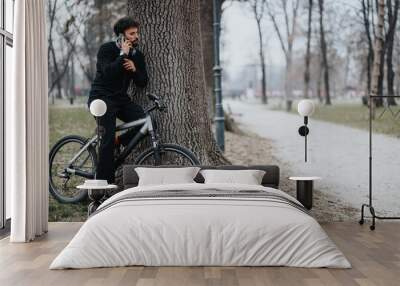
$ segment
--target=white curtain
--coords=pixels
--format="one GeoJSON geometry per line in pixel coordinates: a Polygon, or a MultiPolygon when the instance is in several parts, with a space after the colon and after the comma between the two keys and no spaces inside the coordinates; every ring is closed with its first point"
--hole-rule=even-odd
{"type": "Polygon", "coordinates": [[[6,164],[7,168],[6,179],[6,187],[11,188],[11,233],[10,242],[27,242],[32,240],[46,232],[48,228],[48,98],[48,74],[47,51],[46,18],[44,0],[19,0],[15,2],[14,35],[14,43],[13,54],[14,58],[13,89],[14,93],[6,98],[7,109],[6,114],[7,133],[6,148],[6,164]]]}

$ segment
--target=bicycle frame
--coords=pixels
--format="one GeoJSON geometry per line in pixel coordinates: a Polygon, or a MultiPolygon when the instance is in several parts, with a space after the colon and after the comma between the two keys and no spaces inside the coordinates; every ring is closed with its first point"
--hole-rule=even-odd
{"type": "Polygon", "coordinates": [[[151,116],[146,112],[146,117],[135,121],[122,124],[116,127],[116,132],[130,129],[130,128],[142,125],[140,131],[132,138],[124,149],[122,153],[116,158],[115,163],[116,168],[121,165],[125,159],[143,138],[149,133],[151,138],[152,144],[155,149],[158,145],[157,135],[155,134],[151,116]]]}
{"type": "MultiPolygon", "coordinates": [[[[149,133],[151,138],[153,148],[158,148],[158,139],[154,131],[152,119],[149,112],[145,112],[146,116],[144,118],[140,119],[130,122],[121,124],[116,127],[116,132],[120,132],[126,130],[139,126],[142,126],[139,132],[132,138],[124,149],[122,153],[116,158],[115,163],[115,169],[123,163],[125,159],[143,138],[149,133]]],[[[71,167],[75,161],[79,158],[81,154],[89,148],[92,144],[97,145],[99,140],[97,134],[91,138],[68,163],[68,166],[65,170],[69,173],[74,174],[90,179],[94,179],[94,174],[84,171],[72,168],[71,167]]],[[[88,158],[90,155],[84,161],[85,163],[88,158]]]]}

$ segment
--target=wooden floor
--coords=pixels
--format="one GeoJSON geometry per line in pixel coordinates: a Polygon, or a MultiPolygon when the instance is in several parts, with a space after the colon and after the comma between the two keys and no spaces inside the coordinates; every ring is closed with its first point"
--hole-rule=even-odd
{"type": "Polygon", "coordinates": [[[133,267],[78,270],[48,270],[49,265],[54,258],[58,254],[80,227],[81,223],[51,223],[49,233],[38,240],[28,244],[10,244],[7,237],[0,241],[0,286],[35,285],[69,286],[82,285],[165,285],[169,286],[190,285],[253,285],[257,286],[266,285],[370,285],[400,285],[400,224],[379,222],[374,232],[369,230],[368,225],[360,226],[356,223],[334,223],[322,225],[350,261],[354,268],[348,270],[336,269],[312,269],[281,267],[133,267]]]}

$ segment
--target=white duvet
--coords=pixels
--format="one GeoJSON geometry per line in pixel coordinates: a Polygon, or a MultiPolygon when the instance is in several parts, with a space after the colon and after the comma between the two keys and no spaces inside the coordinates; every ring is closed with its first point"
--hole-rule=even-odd
{"type": "Polygon", "coordinates": [[[350,268],[350,264],[316,221],[310,216],[295,207],[286,204],[255,198],[178,198],[159,198],[125,201],[109,205],[114,201],[131,192],[177,190],[206,190],[211,188],[219,190],[265,190],[295,200],[281,191],[261,186],[230,184],[182,184],[139,187],[128,189],[115,195],[98,207],[103,210],[88,219],[72,240],[50,265],[50,269],[106,267],[136,265],[156,266],[267,266],[319,267],[350,268]]]}

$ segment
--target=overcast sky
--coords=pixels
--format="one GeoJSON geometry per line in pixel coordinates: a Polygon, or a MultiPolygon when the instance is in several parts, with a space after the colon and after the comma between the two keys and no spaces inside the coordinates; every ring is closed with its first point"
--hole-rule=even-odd
{"type": "MultiPolygon", "coordinates": [[[[232,72],[248,64],[258,60],[258,40],[256,23],[247,5],[242,3],[228,3],[225,7],[222,19],[222,30],[221,40],[222,44],[221,51],[221,58],[224,62],[225,68],[232,72]]],[[[279,43],[268,20],[263,22],[264,34],[266,37],[266,41],[267,63],[274,65],[284,65],[284,58],[279,43]]]]}
{"type": "MultiPolygon", "coordinates": [[[[257,26],[249,6],[244,3],[226,1],[223,6],[224,10],[222,18],[221,51],[221,59],[224,70],[230,77],[234,78],[240,71],[246,65],[258,62],[258,45],[257,26]]],[[[266,45],[265,47],[267,70],[283,68],[285,65],[285,59],[279,41],[269,17],[267,13],[265,13],[263,24],[263,34],[266,40],[266,45]]],[[[326,18],[331,22],[335,21],[334,17],[347,9],[356,10],[359,5],[359,0],[329,0],[324,2],[328,5],[326,18]],[[329,9],[335,9],[335,15],[330,14],[329,9]]],[[[305,50],[305,37],[298,37],[295,39],[294,52],[298,51],[304,54],[305,50]]],[[[303,16],[299,21],[305,21],[307,18],[306,9],[299,9],[303,16]]],[[[317,10],[314,10],[314,21],[317,20],[317,10]]],[[[300,0],[300,4],[304,5],[305,0],[300,0]]],[[[314,9],[318,4],[314,2],[314,9]]],[[[303,23],[304,29],[307,23],[303,23]]]]}

